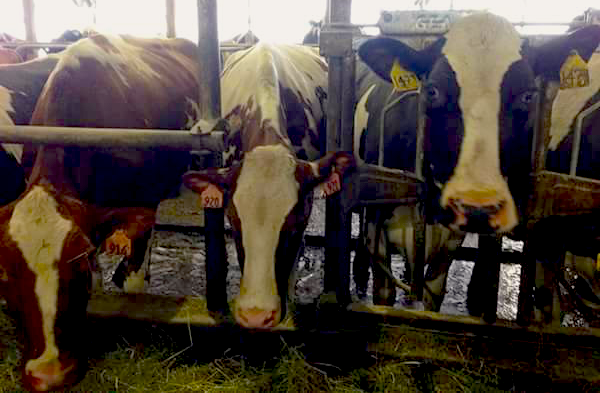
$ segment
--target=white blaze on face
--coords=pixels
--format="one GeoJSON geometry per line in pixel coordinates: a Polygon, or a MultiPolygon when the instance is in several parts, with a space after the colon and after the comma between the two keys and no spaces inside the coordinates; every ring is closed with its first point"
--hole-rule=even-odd
{"type": "Polygon", "coordinates": [[[447,204],[448,195],[473,191],[479,191],[485,194],[495,194],[505,199],[512,207],[516,217],[516,210],[506,183],[501,175],[499,152],[499,116],[501,108],[501,85],[506,72],[512,64],[522,58],[520,53],[521,43],[520,36],[509,21],[486,12],[466,17],[456,22],[447,34],[443,52],[455,73],[457,82],[460,89],[459,105],[461,109],[464,123],[464,135],[456,168],[452,177],[444,189],[442,197],[442,207],[447,204]]]}
{"type": "Polygon", "coordinates": [[[245,154],[242,169],[237,181],[237,188],[232,198],[242,225],[242,239],[245,255],[245,261],[239,297],[236,304],[236,308],[248,309],[275,310],[279,308],[280,300],[277,289],[275,273],[275,254],[281,230],[288,215],[298,201],[299,185],[295,177],[297,163],[287,148],[281,145],[260,146],[245,154]]]}
{"type": "Polygon", "coordinates": [[[42,317],[42,327],[45,343],[45,349],[40,357],[27,362],[26,367],[28,371],[34,370],[42,364],[53,361],[58,359],[59,351],[56,345],[54,330],[58,303],[59,273],[56,263],[60,258],[66,237],[73,227],[73,222],[62,217],[57,210],[57,201],[40,186],[34,186],[24,198],[16,204],[9,225],[9,234],[16,243],[24,258],[29,268],[35,275],[35,291],[42,317]]]}
{"type": "Polygon", "coordinates": [[[578,113],[582,111],[585,105],[600,89],[600,53],[594,53],[588,62],[588,66],[590,77],[590,82],[589,86],[563,90],[559,90],[552,104],[551,121],[549,149],[555,150],[563,139],[569,134],[571,127],[578,113]]]}
{"type": "Polygon", "coordinates": [[[354,122],[354,131],[353,150],[355,158],[360,162],[364,162],[363,157],[359,157],[360,146],[362,134],[366,131],[368,123],[369,115],[366,105],[368,99],[370,95],[376,86],[375,83],[369,87],[367,91],[363,94],[358,103],[355,111],[354,122]]]}

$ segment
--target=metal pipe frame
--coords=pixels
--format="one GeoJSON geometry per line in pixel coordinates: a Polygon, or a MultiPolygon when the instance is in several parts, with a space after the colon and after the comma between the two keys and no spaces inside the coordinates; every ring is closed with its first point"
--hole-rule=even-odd
{"type": "Polygon", "coordinates": [[[418,95],[420,91],[416,90],[409,91],[405,91],[398,97],[391,102],[384,106],[380,123],[379,134],[379,144],[378,165],[383,167],[384,157],[384,142],[385,120],[387,112],[394,106],[398,103],[402,101],[407,97],[411,95],[418,95]]]}
{"type": "Polygon", "coordinates": [[[217,5],[216,0],[197,0],[198,14],[198,49],[199,63],[203,66],[199,68],[199,81],[200,87],[199,106],[201,118],[205,120],[213,120],[221,117],[220,89],[220,57],[218,39],[217,14],[217,5]]]}
{"type": "Polygon", "coordinates": [[[207,134],[193,134],[188,131],[176,130],[150,129],[89,128],[33,126],[0,126],[0,141],[4,143],[29,143],[60,146],[73,146],[97,148],[150,149],[179,150],[184,151],[199,150],[224,151],[224,135],[221,131],[207,134]]]}
{"type": "Polygon", "coordinates": [[[576,124],[574,132],[570,166],[570,176],[575,176],[578,164],[581,143],[582,131],[583,122],[586,117],[593,113],[600,108],[600,101],[599,101],[583,111],[577,116],[576,120],[576,124]]]}
{"type": "Polygon", "coordinates": [[[175,4],[175,0],[165,0],[166,13],[165,18],[166,16],[166,38],[175,38],[176,36],[175,11],[176,12],[175,4]]]}

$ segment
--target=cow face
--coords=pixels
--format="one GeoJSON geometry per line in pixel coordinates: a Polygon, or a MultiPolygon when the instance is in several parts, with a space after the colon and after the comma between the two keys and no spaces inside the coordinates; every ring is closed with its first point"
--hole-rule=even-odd
{"type": "Polygon", "coordinates": [[[484,233],[500,233],[510,231],[518,222],[518,211],[525,201],[529,173],[532,132],[530,122],[536,90],[534,78],[539,75],[557,80],[561,65],[571,50],[575,48],[584,59],[588,59],[600,40],[599,28],[592,26],[566,37],[562,37],[537,48],[524,47],[517,32],[507,20],[488,13],[480,13],[463,18],[454,24],[446,36],[422,51],[417,51],[398,41],[387,38],[378,38],[368,41],[359,48],[359,57],[382,78],[391,81],[390,73],[395,63],[419,75],[423,81],[421,95],[427,117],[425,156],[426,171],[441,188],[438,219],[453,229],[484,233]]]}
{"type": "Polygon", "coordinates": [[[41,186],[34,186],[20,200],[0,210],[2,241],[0,249],[0,297],[5,297],[10,310],[16,317],[22,328],[21,332],[24,340],[24,361],[23,380],[26,387],[38,391],[43,391],[76,381],[80,375],[81,345],[88,298],[89,274],[88,258],[93,254],[94,248],[85,234],[53,193],[41,186]]]}
{"type": "MultiPolygon", "coordinates": [[[[330,154],[314,163],[299,160],[283,145],[260,146],[245,154],[242,162],[238,165],[227,169],[189,172],[182,177],[187,187],[201,194],[211,185],[225,192],[228,216],[233,226],[239,261],[243,269],[240,291],[234,310],[235,319],[241,326],[253,328],[270,328],[279,323],[284,312],[289,276],[297,255],[312,207],[312,199],[314,188],[332,178],[341,179],[354,164],[352,156],[346,153],[330,154]]],[[[325,195],[331,194],[332,188],[324,187],[325,195]]]]}

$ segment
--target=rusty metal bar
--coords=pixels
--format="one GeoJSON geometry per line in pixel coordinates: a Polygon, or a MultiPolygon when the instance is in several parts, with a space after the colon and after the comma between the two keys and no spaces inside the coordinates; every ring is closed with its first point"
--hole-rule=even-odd
{"type": "Polygon", "coordinates": [[[192,134],[187,131],[173,130],[98,128],[57,127],[35,126],[0,126],[0,141],[7,143],[28,143],[52,145],[106,148],[149,149],[155,148],[187,151],[204,149],[214,151],[224,151],[223,133],[199,134],[192,134]]]}
{"type": "Polygon", "coordinates": [[[206,120],[217,119],[221,117],[220,90],[220,59],[218,39],[217,12],[217,5],[216,0],[197,0],[198,14],[198,50],[199,62],[201,65],[199,75],[200,92],[199,103],[201,118],[206,120]]]}
{"type": "Polygon", "coordinates": [[[166,10],[166,38],[176,38],[175,17],[175,0],[165,0],[166,10]]]}

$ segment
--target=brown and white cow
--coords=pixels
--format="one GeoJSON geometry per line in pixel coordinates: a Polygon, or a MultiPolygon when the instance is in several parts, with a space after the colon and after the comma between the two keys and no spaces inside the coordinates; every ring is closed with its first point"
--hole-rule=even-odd
{"type": "MultiPolygon", "coordinates": [[[[0,209],[0,295],[4,296],[21,325],[25,344],[23,380],[27,389],[48,390],[75,381],[84,368],[82,362],[86,355],[85,321],[91,259],[99,246],[134,259],[144,254],[146,238],[154,222],[154,207],[179,183],[187,162],[187,153],[123,151],[52,147],[47,146],[24,152],[32,164],[27,189],[18,200],[0,209]]],[[[196,48],[193,43],[183,40],[152,40],[97,35],[73,45],[65,51],[45,86],[35,109],[31,123],[36,125],[85,127],[182,128],[187,120],[186,103],[198,94],[196,48]]]]}
{"type": "MultiPolygon", "coordinates": [[[[234,164],[225,169],[190,172],[184,176],[184,184],[197,192],[211,205],[211,196],[226,204],[226,212],[233,227],[239,262],[243,269],[240,292],[233,311],[236,321],[242,326],[252,328],[269,328],[278,324],[286,312],[288,281],[301,244],[303,233],[310,215],[315,187],[327,182],[328,178],[341,178],[354,164],[351,154],[341,153],[328,154],[321,158],[321,142],[324,130],[324,100],[327,89],[327,64],[313,49],[297,45],[270,45],[260,43],[252,48],[233,54],[225,65],[221,80],[223,114],[236,129],[229,137],[236,159],[234,164]]],[[[331,190],[338,189],[339,184],[333,187],[324,187],[331,190]]]]}

